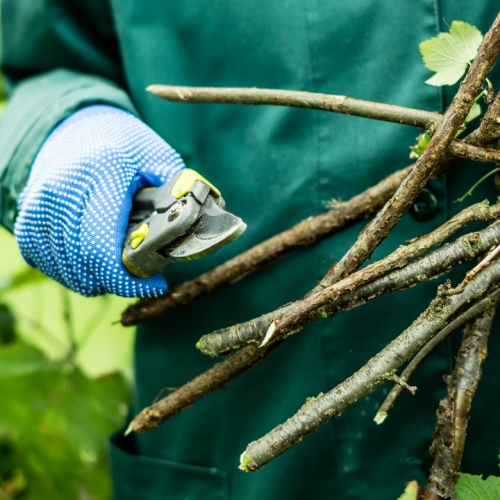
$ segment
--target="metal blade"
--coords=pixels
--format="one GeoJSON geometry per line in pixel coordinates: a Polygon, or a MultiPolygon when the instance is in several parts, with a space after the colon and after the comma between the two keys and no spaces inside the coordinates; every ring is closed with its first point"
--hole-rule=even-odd
{"type": "Polygon", "coordinates": [[[198,259],[212,253],[233,241],[243,234],[247,226],[240,218],[220,208],[215,202],[207,200],[207,202],[203,208],[202,213],[190,229],[189,233],[177,240],[170,246],[162,249],[162,252],[180,261],[186,261],[198,259]]]}

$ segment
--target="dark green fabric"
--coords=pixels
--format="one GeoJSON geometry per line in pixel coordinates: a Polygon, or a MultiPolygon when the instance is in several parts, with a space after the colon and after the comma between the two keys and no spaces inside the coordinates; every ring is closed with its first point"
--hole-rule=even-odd
{"type": "MultiPolygon", "coordinates": [[[[363,0],[321,2],[317,0],[192,0],[180,2],[155,2],[151,0],[111,0],[109,8],[95,0],[84,17],[69,11],[70,1],[35,2],[4,0],[3,25],[19,33],[14,40],[4,39],[6,70],[16,76],[36,73],[36,47],[23,37],[29,15],[40,18],[39,52],[60,54],[45,64],[101,75],[124,86],[143,119],[181,153],[188,166],[208,177],[223,193],[229,209],[240,216],[250,225],[245,235],[220,253],[192,263],[179,263],[165,273],[170,286],[197,275],[308,216],[323,211],[323,201],[335,197],[348,198],[409,163],[408,154],[418,132],[409,127],[320,112],[287,108],[176,104],[158,100],[143,89],[152,83],[280,88],[330,93],[442,112],[457,88],[443,90],[423,84],[430,74],[421,61],[418,44],[445,29],[454,20],[470,21],[485,33],[496,14],[494,1],[476,1],[473,12],[465,0],[411,2],[363,0]],[[109,45],[102,45],[104,55],[115,54],[108,75],[95,54],[106,32],[109,45]],[[101,7],[103,18],[88,14],[101,7]],[[65,44],[58,53],[54,40],[65,44]],[[122,64],[113,48],[118,45],[122,64]]],[[[405,393],[385,424],[377,427],[372,420],[390,386],[371,395],[254,475],[238,471],[239,456],[248,444],[294,414],[307,397],[329,390],[359,368],[416,318],[435,295],[437,280],[396,295],[383,297],[337,318],[316,323],[286,342],[271,358],[220,391],[200,401],[155,432],[112,441],[112,454],[116,499],[185,499],[228,498],[241,500],[281,498],[396,499],[410,479],[426,482],[425,455],[431,442],[437,404],[445,391],[442,375],[450,372],[453,353],[450,342],[439,347],[413,380],[420,389],[415,397],[405,393]]],[[[193,348],[201,334],[255,317],[305,294],[355,240],[366,221],[362,222],[312,247],[306,247],[221,292],[139,328],[136,349],[136,411],[150,404],[164,386],[178,387],[215,363],[193,348]]],[[[493,347],[472,412],[469,434],[476,439],[465,451],[464,469],[471,472],[496,473],[500,435],[498,399],[491,398],[498,375],[499,340],[493,335],[493,347]]],[[[490,167],[464,163],[457,175],[428,184],[440,204],[434,219],[419,223],[407,214],[372,258],[379,259],[404,241],[432,230],[464,206],[452,203],[490,167]]],[[[12,101],[11,116],[38,108],[38,104],[12,101]]],[[[496,198],[493,189],[482,186],[469,202],[496,198]]],[[[20,132],[14,142],[20,146],[24,137],[20,132]]],[[[455,285],[461,275],[452,273],[455,285]]],[[[498,70],[491,79],[498,83],[498,70]]]]}

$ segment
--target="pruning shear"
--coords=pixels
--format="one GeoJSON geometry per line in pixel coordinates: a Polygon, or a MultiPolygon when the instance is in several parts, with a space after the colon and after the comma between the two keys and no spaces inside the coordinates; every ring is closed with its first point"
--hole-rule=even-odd
{"type": "Polygon", "coordinates": [[[165,184],[157,188],[146,188],[137,192],[133,199],[125,241],[122,252],[122,261],[127,270],[134,275],[143,278],[154,276],[178,261],[186,261],[198,259],[214,252],[238,238],[248,227],[241,219],[225,210],[225,203],[218,189],[194,170],[184,169],[165,184]]]}

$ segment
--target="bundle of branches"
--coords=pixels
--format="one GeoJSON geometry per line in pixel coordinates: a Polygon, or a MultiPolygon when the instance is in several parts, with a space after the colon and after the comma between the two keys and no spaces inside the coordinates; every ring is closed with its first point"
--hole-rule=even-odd
{"type": "Polygon", "coordinates": [[[323,214],[309,218],[196,279],[177,286],[161,298],[143,300],[125,311],[121,322],[128,325],[149,320],[165,312],[229,285],[290,252],[299,245],[311,244],[378,210],[346,254],[304,298],[246,323],[223,329],[201,338],[197,346],[203,353],[212,356],[232,354],[206,372],[142,411],[131,423],[127,432],[149,432],[202,397],[220,388],[265,359],[288,338],[309,323],[361,306],[383,294],[402,291],[421,282],[438,277],[465,261],[478,257],[480,261],[455,289],[448,283],[438,286],[437,295],[426,310],[401,334],[349,378],[328,392],[312,398],[290,419],[247,447],[242,455],[240,469],[254,472],[293,446],[363,397],[387,382],[396,384],[374,419],[383,423],[404,387],[415,393],[408,380],[429,353],[452,332],[469,321],[454,373],[449,379],[448,395],[441,403],[433,452],[436,462],[423,498],[451,498],[465,438],[464,423],[481,370],[487,338],[493,310],[500,296],[500,222],[494,222],[500,214],[500,204],[490,205],[485,202],[468,207],[432,233],[407,242],[387,257],[360,269],[400,219],[432,177],[449,173],[461,157],[500,164],[500,154],[490,146],[500,138],[500,94],[495,98],[490,82],[487,97],[488,109],[478,129],[463,140],[456,138],[471,110],[500,52],[500,14],[486,35],[454,99],[444,115],[337,96],[300,92],[253,89],[225,89],[155,86],[148,89],[156,95],[170,101],[278,105],[311,108],[410,125],[425,129],[430,140],[415,164],[394,174],[363,193],[323,214]],[[470,233],[433,251],[427,252],[473,221],[492,222],[486,229],[470,233]],[[411,361],[400,377],[395,373],[406,361],[411,361]]]}

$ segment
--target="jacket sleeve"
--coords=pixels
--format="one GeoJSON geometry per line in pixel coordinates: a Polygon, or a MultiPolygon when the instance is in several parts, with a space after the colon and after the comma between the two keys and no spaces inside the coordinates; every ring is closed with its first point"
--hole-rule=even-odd
{"type": "Polygon", "coordinates": [[[26,183],[31,165],[44,140],[59,122],[80,108],[89,104],[102,103],[112,105],[137,114],[133,104],[125,89],[125,83],[110,11],[106,0],[1,0],[2,57],[1,66],[7,81],[9,101],[0,121],[0,223],[12,232],[16,214],[17,198],[26,183]]]}

